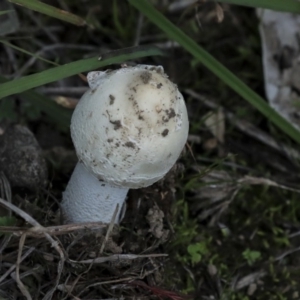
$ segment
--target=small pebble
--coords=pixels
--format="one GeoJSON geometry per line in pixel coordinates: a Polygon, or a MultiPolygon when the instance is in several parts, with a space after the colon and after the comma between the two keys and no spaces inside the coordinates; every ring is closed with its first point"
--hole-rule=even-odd
{"type": "Polygon", "coordinates": [[[248,295],[251,296],[254,294],[257,289],[257,284],[253,283],[249,285],[247,292],[248,295]]]}
{"type": "Polygon", "coordinates": [[[209,264],[207,268],[208,272],[211,277],[215,276],[217,273],[217,269],[215,265],[211,264],[209,264]]]}

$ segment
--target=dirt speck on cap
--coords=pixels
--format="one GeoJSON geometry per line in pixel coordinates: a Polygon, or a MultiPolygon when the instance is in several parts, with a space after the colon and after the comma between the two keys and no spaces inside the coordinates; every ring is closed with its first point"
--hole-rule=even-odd
{"type": "Polygon", "coordinates": [[[114,125],[114,130],[118,130],[118,129],[122,128],[122,125],[120,120],[118,120],[114,121],[110,120],[110,123],[114,125]]]}
{"type": "Polygon", "coordinates": [[[150,79],[151,81],[152,75],[150,72],[146,71],[144,72],[140,75],[140,77],[141,79],[144,84],[145,84],[149,83],[150,79]]]}
{"type": "Polygon", "coordinates": [[[134,149],[135,148],[135,144],[134,143],[129,141],[130,142],[126,142],[124,145],[129,148],[133,148],[134,149]]]}
{"type": "Polygon", "coordinates": [[[114,103],[115,97],[113,95],[109,95],[110,101],[110,103],[108,104],[113,105],[114,103]]]}
{"type": "Polygon", "coordinates": [[[162,136],[165,137],[168,135],[169,131],[170,130],[166,129],[162,132],[162,136]]]}

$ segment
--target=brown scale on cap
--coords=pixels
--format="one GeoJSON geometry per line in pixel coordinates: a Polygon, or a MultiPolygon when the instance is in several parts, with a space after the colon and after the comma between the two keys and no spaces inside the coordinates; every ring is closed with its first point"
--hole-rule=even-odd
{"type": "Polygon", "coordinates": [[[146,71],[144,72],[140,75],[140,77],[141,79],[144,84],[148,84],[152,77],[152,74],[150,72],[146,71]]]}

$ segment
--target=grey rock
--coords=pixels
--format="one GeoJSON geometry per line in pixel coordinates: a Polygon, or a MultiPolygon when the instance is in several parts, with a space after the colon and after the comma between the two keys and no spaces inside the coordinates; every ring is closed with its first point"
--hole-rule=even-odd
{"type": "Polygon", "coordinates": [[[36,190],[44,186],[47,182],[47,177],[48,175],[46,162],[42,155],[42,151],[32,132],[27,127],[20,125],[10,125],[5,127],[0,127],[0,168],[5,174],[13,187],[20,187],[27,188],[31,190],[36,190]]]}

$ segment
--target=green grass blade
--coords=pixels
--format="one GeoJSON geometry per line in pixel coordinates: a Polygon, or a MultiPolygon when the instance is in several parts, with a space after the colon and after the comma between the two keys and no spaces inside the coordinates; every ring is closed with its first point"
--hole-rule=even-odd
{"type": "Polygon", "coordinates": [[[82,18],[78,16],[63,10],[59,9],[47,4],[34,0],[9,0],[9,2],[25,7],[32,10],[49,16],[55,18],[65,21],[78,26],[83,26],[87,24],[87,22],[82,18]]]}
{"type": "MultiPolygon", "coordinates": [[[[72,112],[72,110],[67,109],[59,105],[51,99],[34,91],[28,91],[21,93],[20,96],[33,105],[42,111],[48,116],[49,116],[51,121],[52,121],[61,129],[65,131],[69,126],[72,112]]],[[[9,81],[8,80],[0,75],[0,83],[4,83],[9,81]]]]}
{"type": "Polygon", "coordinates": [[[26,76],[0,85],[0,99],[10,95],[16,94],[42,85],[62,79],[83,72],[89,71],[98,68],[113,64],[118,64],[130,60],[148,56],[163,55],[163,52],[154,47],[130,47],[132,48],[127,48],[110,52],[101,56],[101,58],[97,57],[81,60],[71,63],[49,69],[36,74],[26,76]]]}
{"type": "Polygon", "coordinates": [[[0,11],[0,16],[3,15],[7,14],[11,12],[13,12],[13,10],[7,10],[3,11],[0,11]]]}
{"type": "Polygon", "coordinates": [[[251,7],[257,7],[270,9],[278,11],[296,13],[300,13],[300,3],[299,1],[291,0],[218,0],[218,2],[220,2],[239,5],[251,7]]]}
{"type": "Polygon", "coordinates": [[[27,101],[31,103],[33,106],[38,108],[42,111],[48,116],[50,121],[54,123],[60,130],[65,131],[69,128],[70,124],[70,122],[73,110],[71,110],[61,106],[55,102],[51,99],[45,96],[34,91],[27,91],[19,95],[27,101]]]}
{"type": "Polygon", "coordinates": [[[30,56],[35,57],[40,60],[56,66],[58,66],[58,64],[49,60],[45,59],[44,58],[40,56],[30,52],[22,48],[16,46],[12,44],[7,41],[0,39],[0,43],[1,43],[9,47],[26,54],[30,56]]]}
{"type": "Polygon", "coordinates": [[[163,31],[165,32],[168,37],[177,42],[224,82],[257,109],[266,117],[284,132],[297,142],[300,144],[300,132],[266,103],[266,101],[251,89],[229,70],[182,31],[172,23],[159,12],[146,0],[128,0],[132,5],[146,16],[157,26],[163,31]]]}

